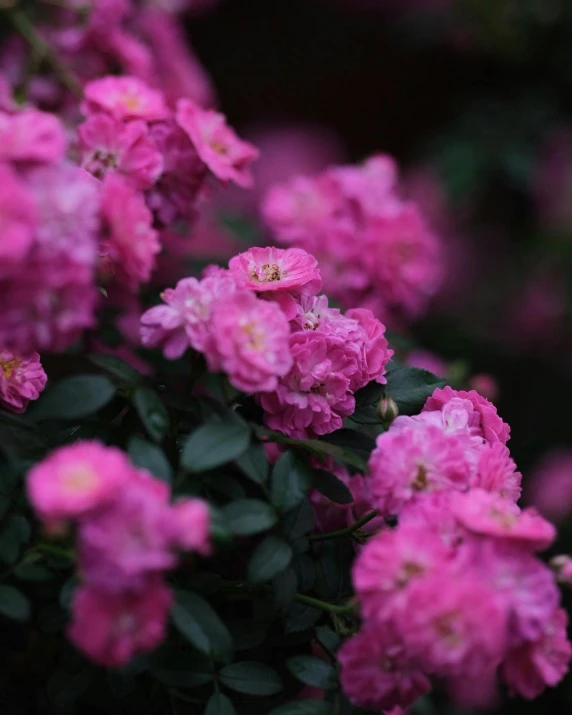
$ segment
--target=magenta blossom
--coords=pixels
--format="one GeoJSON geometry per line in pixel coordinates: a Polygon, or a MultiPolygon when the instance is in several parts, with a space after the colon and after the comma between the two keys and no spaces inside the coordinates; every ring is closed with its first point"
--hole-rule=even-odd
{"type": "Polygon", "coordinates": [[[40,362],[40,357],[36,352],[25,358],[20,357],[6,350],[0,350],[0,404],[9,410],[18,413],[24,412],[29,402],[38,398],[48,380],[40,362]]]}
{"type": "Polygon", "coordinates": [[[301,249],[281,249],[270,247],[266,248],[253,248],[230,259],[229,266],[230,272],[241,285],[258,292],[273,291],[289,291],[302,295],[314,295],[318,293],[321,287],[321,280],[316,259],[305,251],[301,249]]]}
{"type": "Polygon", "coordinates": [[[78,127],[79,147],[81,155],[81,166],[98,178],[103,178],[106,173],[115,171],[124,175],[137,189],[144,190],[152,186],[163,171],[163,158],[155,145],[150,139],[147,124],[141,120],[124,122],[106,114],[94,114],[78,127]]]}
{"type": "Polygon", "coordinates": [[[89,82],[84,88],[84,101],[81,109],[88,115],[103,111],[120,120],[133,119],[142,119],[148,121],[153,121],[165,119],[169,116],[169,111],[164,100],[162,93],[149,87],[146,83],[135,77],[127,76],[107,76],[89,82]]]}
{"type": "Polygon", "coordinates": [[[177,102],[176,119],[177,123],[190,139],[200,158],[213,174],[220,180],[224,182],[232,181],[242,187],[247,188],[252,185],[252,177],[250,171],[250,165],[258,156],[258,150],[250,144],[238,138],[234,131],[227,124],[224,115],[211,110],[202,109],[190,99],[182,99],[177,102]]]}
{"type": "Polygon", "coordinates": [[[10,276],[15,267],[22,261],[30,249],[34,239],[37,217],[32,193],[8,165],[0,164],[0,278],[5,275],[10,276]]]}
{"type": "Polygon", "coordinates": [[[67,142],[63,126],[59,118],[53,114],[42,112],[32,108],[28,108],[12,114],[0,112],[0,160],[19,162],[55,163],[60,161],[64,158],[67,142]]]}
{"type": "Polygon", "coordinates": [[[114,595],[106,592],[100,592],[89,585],[82,585],[74,595],[72,603],[72,620],[68,629],[68,636],[75,646],[92,660],[102,666],[116,668],[127,664],[135,655],[152,650],[160,644],[165,636],[167,619],[172,600],[172,596],[168,588],[159,581],[152,581],[147,583],[145,588],[136,592],[126,591],[114,595]]]}
{"type": "Polygon", "coordinates": [[[240,291],[218,301],[215,306],[212,318],[212,331],[213,339],[207,346],[206,355],[211,371],[222,369],[229,377],[230,382],[238,389],[251,393],[260,392],[269,392],[277,388],[278,380],[286,375],[292,366],[292,359],[289,346],[290,328],[287,318],[276,303],[257,299],[252,292],[240,291]]]}

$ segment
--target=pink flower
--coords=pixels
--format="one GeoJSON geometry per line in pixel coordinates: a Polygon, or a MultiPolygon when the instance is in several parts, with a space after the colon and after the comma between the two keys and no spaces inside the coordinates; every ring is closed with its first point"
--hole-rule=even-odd
{"type": "Polygon", "coordinates": [[[270,247],[266,248],[253,248],[230,259],[229,266],[230,272],[241,285],[257,292],[274,291],[289,291],[302,295],[314,295],[318,293],[321,287],[321,280],[316,259],[305,251],[301,249],[281,249],[270,247]]]}
{"type": "Polygon", "coordinates": [[[0,277],[5,275],[9,277],[14,269],[25,257],[33,243],[36,226],[36,211],[32,194],[25,184],[17,176],[8,165],[0,164],[0,277]]]}
{"type": "Polygon", "coordinates": [[[168,588],[160,582],[154,580],[147,583],[145,588],[137,592],[125,591],[117,594],[101,593],[89,585],[84,585],[76,590],[72,604],[72,620],[68,629],[68,636],[75,646],[93,661],[104,667],[119,667],[128,663],[135,655],[152,650],[162,642],[165,636],[167,618],[172,601],[172,596],[168,588]]]}
{"type": "Polygon", "coordinates": [[[0,161],[56,163],[64,158],[67,142],[61,121],[53,114],[42,112],[32,108],[27,108],[12,114],[0,112],[0,161]]]}
{"type": "Polygon", "coordinates": [[[40,167],[28,173],[27,181],[36,204],[37,225],[36,240],[42,261],[54,259],[63,264],[72,261],[91,267],[95,264],[97,252],[97,236],[99,229],[100,191],[100,183],[84,170],[71,164],[66,163],[61,165],[40,167]]]}
{"type": "Polygon", "coordinates": [[[572,450],[560,448],[551,451],[542,457],[540,461],[535,467],[530,477],[527,495],[527,501],[535,505],[544,516],[555,522],[560,523],[566,519],[572,511],[572,450]]]}
{"type": "Polygon", "coordinates": [[[554,540],[556,536],[556,529],[533,509],[526,509],[521,511],[515,503],[496,494],[479,489],[473,489],[465,494],[456,494],[451,497],[451,509],[456,519],[467,529],[473,533],[487,535],[516,542],[531,550],[542,550],[548,547],[554,540]]]}
{"type": "Polygon", "coordinates": [[[442,275],[442,268],[439,242],[426,226],[422,217],[414,206],[406,205],[397,215],[373,219],[365,230],[362,249],[365,261],[365,266],[373,286],[390,308],[410,318],[415,318],[425,311],[430,299],[438,289],[442,275]]]}
{"type": "Polygon", "coordinates": [[[367,375],[364,385],[373,380],[384,385],[387,381],[385,374],[387,365],[394,353],[388,346],[387,340],[385,336],[385,326],[378,320],[374,316],[370,310],[362,308],[354,308],[346,312],[346,317],[357,321],[362,328],[365,334],[365,340],[362,346],[367,375]]]}
{"type": "Polygon", "coordinates": [[[130,186],[124,178],[117,174],[108,174],[103,184],[101,207],[103,217],[106,223],[107,236],[102,246],[103,252],[110,263],[112,270],[116,268],[118,272],[117,280],[132,288],[148,281],[155,264],[155,256],[159,253],[160,249],[157,233],[152,227],[152,216],[144,201],[143,196],[130,186]]]}
{"type": "Polygon", "coordinates": [[[370,621],[374,621],[382,625],[398,604],[402,603],[405,591],[413,581],[427,573],[439,572],[450,557],[452,552],[438,535],[422,527],[411,526],[405,527],[400,525],[397,529],[384,531],[368,540],[361,550],[353,566],[352,581],[365,618],[370,621]]]}
{"type": "Polygon", "coordinates": [[[143,121],[132,121],[124,122],[106,114],[95,114],[87,118],[85,122],[78,127],[79,146],[81,155],[81,166],[99,179],[103,178],[106,173],[115,171],[124,175],[139,190],[147,189],[155,183],[163,170],[163,157],[150,139],[147,124],[143,121]]]}
{"type": "Polygon", "coordinates": [[[276,392],[260,394],[259,401],[265,411],[264,421],[270,428],[280,430],[292,437],[298,438],[326,434],[342,427],[343,417],[349,416],[355,408],[355,400],[350,391],[350,379],[356,368],[352,353],[347,351],[342,341],[316,333],[302,332],[290,336],[290,348],[294,363],[289,373],[279,380],[276,392]]]}
{"type": "Polygon", "coordinates": [[[391,633],[391,629],[375,627],[366,623],[359,632],[344,643],[337,654],[341,670],[341,683],[343,691],[353,705],[380,712],[392,708],[397,705],[408,708],[416,699],[430,690],[430,684],[427,678],[391,633]]]}
{"type": "Polygon", "coordinates": [[[0,350],[0,403],[9,410],[18,413],[23,412],[26,408],[29,401],[37,399],[44,388],[47,381],[47,377],[40,362],[40,357],[36,352],[25,358],[17,356],[6,350],[0,350]]]}
{"type": "Polygon", "coordinates": [[[211,326],[214,350],[207,346],[206,355],[211,370],[222,369],[229,377],[230,381],[236,388],[250,393],[259,392],[269,392],[277,388],[278,378],[286,376],[293,364],[289,346],[290,327],[287,319],[278,305],[272,302],[257,299],[253,293],[246,291],[240,291],[218,301],[214,307],[211,326]]]}
{"type": "Polygon", "coordinates": [[[385,514],[397,514],[407,502],[422,493],[444,490],[465,490],[469,487],[470,466],[465,457],[467,443],[455,434],[445,434],[438,428],[430,424],[417,426],[388,431],[378,437],[376,449],[372,452],[369,463],[371,474],[371,489],[373,504],[385,514]]]}
{"type": "Polygon", "coordinates": [[[124,476],[124,488],[115,494],[110,503],[82,519],[79,529],[79,548],[80,568],[87,582],[99,589],[114,593],[131,589],[141,589],[150,575],[169,569],[175,565],[176,559],[172,551],[172,523],[171,511],[168,503],[169,491],[163,483],[132,467],[124,476]]]}
{"type": "Polygon", "coordinates": [[[458,571],[450,567],[414,580],[405,592],[403,606],[396,612],[396,623],[407,652],[411,657],[416,658],[426,672],[445,677],[465,675],[476,676],[500,663],[506,646],[507,632],[507,618],[500,599],[475,575],[458,571]]]}
{"type": "Polygon", "coordinates": [[[127,76],[107,76],[89,82],[84,88],[84,102],[81,110],[88,115],[101,111],[107,112],[115,118],[120,120],[133,119],[142,119],[148,121],[153,121],[165,119],[169,116],[169,110],[165,103],[162,93],[149,87],[146,83],[135,77],[127,76]]]}
{"type": "Polygon", "coordinates": [[[113,447],[107,447],[95,442],[80,442],[56,449],[33,467],[28,474],[27,483],[28,495],[33,506],[42,520],[55,520],[80,517],[92,510],[109,502],[126,482],[133,468],[123,452],[113,447]]]}
{"type": "Polygon", "coordinates": [[[568,619],[566,612],[560,608],[555,610],[552,620],[540,638],[536,641],[524,644],[510,653],[504,662],[502,668],[502,675],[511,690],[528,699],[535,699],[548,686],[554,686],[558,684],[567,672],[572,654],[572,647],[567,638],[566,630],[568,619]]]}
{"type": "Polygon", "coordinates": [[[223,182],[232,181],[242,187],[247,188],[252,185],[252,178],[249,166],[258,156],[258,150],[250,144],[241,140],[227,124],[224,115],[211,110],[203,110],[190,99],[182,99],[177,102],[176,119],[177,123],[190,139],[201,159],[215,176],[223,182]]]}
{"type": "Polygon", "coordinates": [[[148,347],[162,346],[165,356],[170,359],[175,359],[181,356],[189,346],[201,352],[205,352],[207,341],[211,335],[210,324],[214,305],[219,298],[237,292],[236,280],[226,271],[207,277],[200,281],[194,278],[188,278],[180,280],[174,289],[167,289],[161,295],[165,305],[154,306],[141,316],[141,332],[143,344],[148,347]]]}
{"type": "Polygon", "coordinates": [[[191,551],[208,557],[212,552],[210,537],[211,516],[207,503],[199,499],[183,498],[174,504],[171,509],[169,518],[172,531],[171,539],[173,544],[186,551],[191,551]]]}
{"type": "Polygon", "coordinates": [[[494,405],[486,399],[473,390],[469,391],[457,391],[448,386],[436,389],[432,396],[426,401],[423,411],[430,411],[441,410],[452,399],[459,398],[471,401],[475,412],[471,415],[470,427],[475,429],[487,442],[492,443],[498,442],[506,444],[510,436],[510,427],[500,418],[494,405]]]}
{"type": "Polygon", "coordinates": [[[472,486],[480,488],[497,494],[516,503],[520,497],[522,474],[516,470],[515,463],[510,456],[508,448],[498,442],[493,444],[485,444],[480,451],[477,472],[472,486]]]}

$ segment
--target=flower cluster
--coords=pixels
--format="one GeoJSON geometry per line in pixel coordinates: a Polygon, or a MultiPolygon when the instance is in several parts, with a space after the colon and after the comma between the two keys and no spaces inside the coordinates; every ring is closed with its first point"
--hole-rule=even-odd
{"type": "Polygon", "coordinates": [[[572,649],[566,635],[567,616],[559,605],[559,594],[553,574],[533,553],[552,544],[556,530],[533,509],[519,509],[520,476],[506,446],[510,431],[492,404],[476,393],[438,388],[417,417],[398,417],[387,432],[380,436],[370,460],[372,501],[382,514],[398,516],[398,526],[381,531],[364,545],[354,565],[353,578],[364,621],[361,631],[341,647],[342,685],[353,703],[380,711],[397,706],[406,707],[430,688],[430,676],[444,680],[454,698],[470,705],[484,705],[494,696],[497,680],[504,681],[512,692],[534,699],[547,685],[556,685],[566,672],[572,649]]]}
{"type": "Polygon", "coordinates": [[[37,353],[33,353],[25,358],[16,355],[6,350],[0,350],[0,405],[13,412],[19,413],[25,411],[29,401],[37,399],[46,385],[47,378],[40,361],[40,357],[37,353]]]}
{"type": "Polygon", "coordinates": [[[94,661],[104,666],[115,667],[125,664],[137,653],[154,649],[164,638],[166,621],[172,600],[170,591],[164,582],[163,573],[177,564],[177,551],[191,551],[203,555],[210,554],[209,530],[210,520],[208,505],[201,500],[185,498],[170,505],[170,493],[166,484],[132,465],[122,451],[93,442],[81,442],[59,448],[33,467],[28,476],[28,492],[31,503],[48,531],[60,534],[71,522],[76,526],[78,559],[81,582],[73,597],[71,621],[68,632],[73,643],[94,661]]]}
{"type": "Polygon", "coordinates": [[[196,202],[209,172],[221,181],[249,185],[248,165],[256,156],[256,149],[237,138],[221,114],[202,109],[190,99],[180,99],[172,112],[163,94],[131,76],[108,76],[86,84],[82,109],[87,119],[78,127],[77,138],[69,147],[64,126],[55,115],[29,108],[0,112],[0,133],[3,148],[0,153],[2,237],[0,241],[0,283],[4,300],[0,313],[0,347],[25,356],[36,350],[61,351],[75,342],[85,330],[95,325],[95,314],[101,302],[98,284],[110,290],[109,305],[121,304],[151,277],[162,242],[161,229],[170,228],[177,222],[192,220],[196,212],[196,202]],[[79,159],[79,167],[66,155],[79,159]]]}
{"type": "Polygon", "coordinates": [[[265,196],[261,209],[266,224],[278,240],[305,248],[319,259],[326,291],[349,308],[358,305],[370,309],[381,319],[394,323],[415,318],[423,313],[440,284],[442,269],[440,241],[430,230],[416,205],[399,197],[397,190],[397,175],[395,163],[388,156],[378,155],[370,158],[363,165],[334,167],[315,177],[298,177],[285,184],[272,187],[265,196]]]}
{"type": "Polygon", "coordinates": [[[327,296],[317,295],[322,285],[315,258],[301,249],[254,248],[231,259],[228,270],[208,268],[200,281],[193,278],[182,279],[175,288],[162,292],[163,304],[150,309],[141,318],[143,344],[149,347],[162,346],[166,358],[179,358],[189,347],[204,354],[210,371],[224,371],[235,388],[257,395],[265,414],[266,425],[294,437],[304,437],[326,434],[341,427],[343,419],[355,410],[354,392],[374,380],[383,384],[386,365],[392,354],[387,345],[384,326],[366,309],[352,309],[344,313],[329,307],[327,296]]]}

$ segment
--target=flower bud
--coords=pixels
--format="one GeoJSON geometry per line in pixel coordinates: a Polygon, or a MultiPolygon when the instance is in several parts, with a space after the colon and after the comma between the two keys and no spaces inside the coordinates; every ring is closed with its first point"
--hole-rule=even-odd
{"type": "Polygon", "coordinates": [[[379,402],[377,408],[377,413],[383,423],[387,423],[389,424],[399,415],[399,410],[395,401],[389,396],[384,396],[379,402]]]}
{"type": "Polygon", "coordinates": [[[556,574],[558,582],[572,587],[572,558],[568,555],[557,555],[550,560],[550,566],[556,574]]]}

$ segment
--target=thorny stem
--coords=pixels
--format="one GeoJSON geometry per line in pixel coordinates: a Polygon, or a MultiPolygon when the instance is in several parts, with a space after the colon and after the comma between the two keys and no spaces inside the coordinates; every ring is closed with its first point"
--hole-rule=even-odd
{"type": "Polygon", "coordinates": [[[345,537],[346,536],[350,536],[364,525],[376,517],[378,513],[375,509],[353,524],[343,529],[325,533],[312,535],[309,538],[310,541],[319,541],[345,537]]]}
{"type": "Polygon", "coordinates": [[[62,84],[77,97],[82,97],[82,92],[81,86],[76,78],[53,51],[33,25],[27,16],[24,12],[14,7],[2,8],[6,13],[15,28],[30,46],[38,58],[49,64],[62,84]]]}

